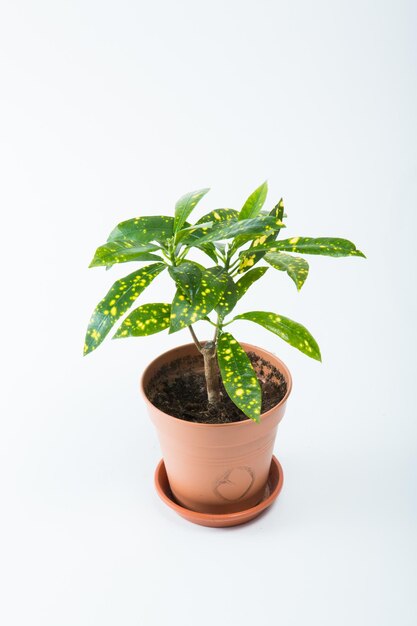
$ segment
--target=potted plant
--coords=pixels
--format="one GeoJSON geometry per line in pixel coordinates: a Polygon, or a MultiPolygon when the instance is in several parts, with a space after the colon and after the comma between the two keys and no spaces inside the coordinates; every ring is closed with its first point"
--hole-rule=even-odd
{"type": "Polygon", "coordinates": [[[89,267],[104,266],[108,269],[116,263],[139,262],[140,267],[114,284],[93,312],[86,334],[84,355],[96,349],[151,282],[165,270],[173,280],[174,292],[172,301],[142,304],[124,318],[112,338],[140,337],[163,331],[174,333],[187,328],[194,342],[163,353],[149,365],[143,374],[141,388],[151,417],[157,429],[163,454],[156,476],[159,493],[178,511],[193,521],[215,525],[232,525],[253,517],[277,494],[282,483],[282,469],[273,455],[274,440],[291,388],[291,376],[286,366],[273,354],[257,347],[239,343],[230,332],[230,324],[246,319],[262,326],[313,359],[321,360],[318,343],[304,326],[280,314],[258,310],[232,316],[234,307],[255,281],[261,279],[270,268],[286,272],[300,291],[308,275],[309,264],[296,253],[339,257],[364,255],[347,239],[296,237],[278,239],[285,218],[282,198],[269,212],[263,209],[268,189],[266,181],[250,195],[240,211],[222,208],[211,211],[192,224],[187,221],[194,208],[209,190],[204,189],[186,194],[177,201],[174,216],[146,216],[130,219],[117,225],[104,244],[97,249],[89,267]],[[201,320],[212,327],[212,338],[205,341],[198,339],[193,326],[201,320]],[[264,493],[274,465],[276,479],[268,499],[264,493]],[[204,264],[192,254],[196,252],[208,261],[204,264]]]}

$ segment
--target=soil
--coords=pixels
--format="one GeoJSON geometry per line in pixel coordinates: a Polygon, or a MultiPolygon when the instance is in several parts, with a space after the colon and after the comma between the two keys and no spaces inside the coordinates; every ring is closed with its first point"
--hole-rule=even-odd
{"type": "MultiPolygon", "coordinates": [[[[165,413],[184,420],[199,423],[218,424],[242,421],[249,418],[232,402],[226,392],[222,383],[220,382],[222,397],[221,402],[215,405],[208,404],[202,356],[178,359],[163,367],[159,371],[150,382],[146,391],[148,399],[158,408],[165,413]]],[[[287,388],[286,382],[281,372],[270,363],[252,352],[247,353],[256,372],[262,391],[262,414],[274,407],[285,395],[287,388]]]]}

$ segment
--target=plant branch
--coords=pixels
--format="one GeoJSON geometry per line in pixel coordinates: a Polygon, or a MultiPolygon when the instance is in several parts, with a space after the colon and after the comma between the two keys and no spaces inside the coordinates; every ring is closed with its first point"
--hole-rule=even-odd
{"type": "Polygon", "coordinates": [[[240,258],[235,259],[232,263],[230,263],[229,267],[229,271],[231,270],[233,271],[240,263],[240,258]]]}
{"type": "Polygon", "coordinates": [[[221,320],[220,315],[217,316],[217,321],[215,325],[215,331],[213,339],[213,343],[216,349],[219,332],[221,328],[222,323],[221,320]]]}
{"type": "Polygon", "coordinates": [[[189,325],[188,327],[189,329],[194,342],[197,348],[200,353],[203,353],[203,347],[196,335],[192,326],[193,325],[189,325]]]}
{"type": "Polygon", "coordinates": [[[181,260],[183,260],[186,256],[189,250],[189,247],[185,247],[182,252],[178,255],[178,259],[181,260]]]}

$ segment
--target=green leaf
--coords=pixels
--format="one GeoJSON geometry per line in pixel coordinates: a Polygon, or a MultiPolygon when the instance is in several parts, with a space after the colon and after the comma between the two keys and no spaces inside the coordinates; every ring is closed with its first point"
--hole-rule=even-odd
{"type": "Polygon", "coordinates": [[[205,215],[196,222],[196,226],[197,225],[210,221],[217,223],[238,219],[239,212],[233,209],[229,208],[221,208],[213,210],[205,215]]]}
{"type": "Polygon", "coordinates": [[[171,316],[170,333],[176,332],[205,317],[217,304],[226,285],[227,275],[222,268],[211,268],[206,270],[201,270],[201,279],[198,289],[194,291],[192,297],[188,291],[184,292],[180,289],[177,290],[171,308],[171,316]]]}
{"type": "Polygon", "coordinates": [[[298,290],[300,290],[308,276],[309,266],[307,261],[301,257],[294,257],[288,254],[280,252],[275,253],[271,252],[265,255],[264,260],[276,269],[287,272],[287,273],[294,282],[298,290]]]}
{"type": "MultiPolygon", "coordinates": [[[[276,240],[281,229],[277,229],[271,234],[267,236],[264,235],[254,240],[253,241],[250,247],[252,249],[260,245],[270,243],[276,240]]],[[[269,215],[277,218],[282,221],[285,216],[284,211],[284,205],[282,197],[275,207],[270,211],[269,215]]],[[[253,261],[253,265],[257,263],[264,256],[265,252],[254,252],[253,261]]],[[[233,244],[234,250],[238,250],[237,249],[246,242],[237,238],[233,244]]],[[[246,268],[239,268],[240,273],[246,268]]]]}
{"type": "Polygon", "coordinates": [[[161,331],[169,327],[170,323],[170,304],[160,303],[149,303],[141,306],[132,311],[119,328],[113,338],[135,337],[142,336],[147,336],[161,331]]]}
{"type": "MultiPolygon", "coordinates": [[[[267,244],[263,244],[257,247],[257,251],[274,252],[282,251],[297,252],[306,254],[321,255],[336,257],[342,257],[353,256],[366,257],[363,253],[356,248],[355,244],[345,239],[337,238],[330,238],[326,237],[320,238],[294,237],[286,240],[281,240],[267,244]]],[[[250,258],[254,250],[248,250],[241,253],[240,257],[250,258]]]]}
{"type": "Polygon", "coordinates": [[[189,225],[186,221],[186,228],[183,227],[177,234],[176,241],[180,242],[184,239],[191,239],[195,240],[210,232],[211,227],[216,224],[233,221],[237,221],[238,216],[238,212],[232,209],[218,209],[210,212],[198,220],[195,225],[189,225]]]}
{"type": "Polygon", "coordinates": [[[244,205],[239,214],[239,220],[254,218],[258,215],[262,208],[266,199],[268,188],[267,181],[266,181],[252,193],[246,201],[244,205]]]}
{"type": "Polygon", "coordinates": [[[198,294],[201,288],[202,275],[202,271],[198,265],[190,261],[186,261],[177,266],[170,266],[168,269],[169,273],[176,283],[177,287],[185,294],[190,301],[194,301],[198,294]]]}
{"type": "Polygon", "coordinates": [[[245,413],[252,420],[259,422],[262,402],[262,394],[260,385],[255,372],[249,359],[246,353],[237,341],[230,333],[222,332],[219,337],[217,349],[218,363],[223,383],[227,393],[235,405],[245,413]]]}
{"type": "Polygon", "coordinates": [[[225,287],[215,308],[215,309],[218,314],[222,319],[232,311],[236,304],[238,299],[236,285],[233,279],[228,275],[227,275],[225,287]]]}
{"type": "Polygon", "coordinates": [[[160,249],[157,245],[149,243],[139,243],[130,241],[126,239],[114,240],[103,245],[97,248],[93,259],[89,266],[90,267],[105,266],[109,267],[117,263],[123,263],[133,261],[149,261],[151,260],[162,261],[161,257],[150,253],[160,249]]]}
{"type": "Polygon", "coordinates": [[[115,282],[109,291],[97,306],[93,313],[89,323],[86,335],[84,350],[85,355],[97,348],[107,335],[118,319],[125,314],[132,305],[134,301],[154,279],[157,275],[165,269],[165,264],[161,263],[156,263],[144,267],[115,282]]]}
{"type": "MultiPolygon", "coordinates": [[[[209,241],[218,241],[233,238],[239,235],[246,234],[260,235],[265,234],[269,234],[275,230],[282,228],[284,224],[276,218],[268,216],[264,216],[256,218],[244,220],[236,220],[232,218],[228,222],[216,224],[211,228],[207,234],[198,239],[199,244],[209,241]]],[[[188,244],[188,240],[186,245],[197,245],[194,243],[188,244]]]]}
{"type": "Polygon", "coordinates": [[[216,250],[219,251],[224,257],[226,254],[226,248],[227,244],[224,242],[215,242],[214,247],[215,245],[216,250]]]}
{"type": "Polygon", "coordinates": [[[167,239],[173,236],[174,218],[169,216],[148,216],[130,219],[120,223],[115,227],[108,237],[108,241],[124,239],[138,243],[147,243],[153,241],[164,244],[167,239]]]}
{"type": "Polygon", "coordinates": [[[321,361],[321,356],[319,346],[308,330],[300,324],[286,317],[273,313],[261,311],[254,311],[235,316],[234,321],[239,319],[251,321],[257,323],[278,336],[311,358],[321,361]]]}
{"type": "Polygon", "coordinates": [[[190,192],[181,197],[176,204],[175,209],[174,232],[178,232],[182,228],[188,217],[194,208],[201,199],[209,190],[209,188],[205,188],[197,191],[190,192]]]}
{"type": "MultiPolygon", "coordinates": [[[[198,242],[199,238],[209,230],[209,227],[201,225],[197,229],[195,225],[191,225],[185,221],[184,228],[176,234],[176,239],[177,247],[176,254],[178,255],[181,249],[184,244],[183,239],[194,241],[196,247],[200,249],[204,252],[216,263],[218,262],[216,251],[212,243],[200,244],[198,242]]],[[[185,245],[189,247],[189,243],[185,245]]]]}
{"type": "Polygon", "coordinates": [[[188,222],[184,222],[186,226],[176,233],[175,241],[176,245],[182,243],[182,240],[191,238],[197,239],[209,232],[210,228],[213,226],[214,222],[213,221],[209,222],[205,222],[200,225],[197,224],[193,225],[188,225],[188,222]]]}
{"type": "Polygon", "coordinates": [[[206,254],[216,263],[218,262],[218,258],[214,245],[210,242],[209,242],[194,246],[201,250],[206,254]]]}
{"type": "Polygon", "coordinates": [[[252,284],[262,277],[268,269],[267,267],[259,267],[248,271],[238,280],[236,284],[237,294],[238,299],[241,299],[246,292],[252,284]]]}
{"type": "Polygon", "coordinates": [[[209,223],[212,225],[221,222],[227,222],[231,220],[237,221],[238,212],[232,209],[217,209],[203,216],[195,225],[191,226],[185,230],[184,228],[177,233],[177,241],[188,246],[193,246],[198,248],[205,252],[216,264],[218,260],[215,247],[212,242],[200,243],[201,237],[209,232],[210,228],[205,224],[209,223]]]}

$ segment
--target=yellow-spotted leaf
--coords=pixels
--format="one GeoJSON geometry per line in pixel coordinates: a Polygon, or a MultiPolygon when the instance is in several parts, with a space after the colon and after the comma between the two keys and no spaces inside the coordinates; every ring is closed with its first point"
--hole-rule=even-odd
{"type": "Polygon", "coordinates": [[[216,251],[213,244],[209,242],[205,244],[199,244],[198,240],[202,235],[206,233],[213,224],[213,222],[206,222],[205,220],[204,224],[198,225],[191,225],[187,222],[185,222],[184,227],[175,234],[176,250],[176,255],[180,253],[182,246],[190,247],[189,241],[193,241],[195,246],[205,252],[216,264],[218,261],[216,251]]]}
{"type": "Polygon", "coordinates": [[[194,225],[190,225],[186,222],[181,230],[177,232],[176,239],[176,243],[183,242],[196,241],[197,239],[210,232],[210,228],[215,224],[233,221],[237,221],[239,213],[233,209],[216,209],[203,216],[194,225]]]}
{"type": "Polygon", "coordinates": [[[121,240],[114,240],[99,247],[96,251],[93,259],[89,266],[90,267],[106,266],[108,267],[118,263],[123,263],[133,261],[162,261],[162,258],[152,253],[161,249],[157,245],[150,243],[143,244],[127,240],[126,238],[121,240]]]}
{"type": "Polygon", "coordinates": [[[190,294],[187,287],[185,293],[180,287],[177,291],[171,306],[171,316],[170,333],[176,332],[190,325],[203,318],[215,308],[225,288],[227,278],[227,274],[220,268],[212,268],[210,269],[201,271],[201,277],[199,286],[196,291],[193,284],[193,295],[190,294]]]}
{"type": "MultiPolygon", "coordinates": [[[[276,240],[281,229],[277,229],[269,235],[263,235],[254,239],[253,240],[250,249],[252,254],[251,258],[253,267],[259,260],[261,260],[265,253],[261,251],[255,252],[254,248],[263,245],[268,244],[276,240]]],[[[283,198],[278,202],[270,212],[269,215],[274,217],[281,221],[285,218],[283,198]]],[[[242,237],[243,238],[237,238],[233,243],[233,249],[234,251],[246,243],[247,239],[242,237]]],[[[243,262],[239,268],[239,273],[242,273],[246,269],[243,262]]]]}
{"type": "Polygon", "coordinates": [[[108,241],[124,239],[138,243],[147,243],[153,241],[164,244],[166,240],[173,236],[174,230],[174,218],[169,216],[145,216],[127,220],[120,223],[115,227],[108,237],[108,241]]]}
{"type": "Polygon", "coordinates": [[[288,276],[293,280],[298,290],[300,290],[308,276],[309,268],[308,262],[304,259],[300,257],[295,257],[282,252],[278,253],[270,252],[265,255],[264,260],[276,269],[287,272],[288,276]]]}
{"type": "Polygon", "coordinates": [[[241,319],[254,322],[262,326],[276,335],[311,358],[321,361],[321,356],[318,344],[308,330],[302,325],[286,317],[273,313],[261,311],[252,311],[234,317],[233,321],[241,319]]]}
{"type": "MultiPolygon", "coordinates": [[[[228,222],[232,220],[236,220],[238,216],[238,212],[236,210],[229,208],[221,208],[212,211],[201,218],[195,225],[200,225],[208,221],[212,221],[214,224],[222,222],[228,222]]],[[[214,243],[208,242],[206,243],[199,244],[195,247],[197,247],[205,252],[211,258],[217,263],[218,259],[215,248],[214,243]]],[[[200,236],[199,232],[196,236],[200,236]]]]}
{"type": "Polygon", "coordinates": [[[178,232],[182,228],[188,217],[194,208],[204,195],[208,193],[209,188],[203,189],[187,193],[178,200],[175,207],[174,232],[178,232]]]}
{"type": "MultiPolygon", "coordinates": [[[[271,252],[278,252],[282,251],[293,252],[316,255],[321,255],[335,257],[346,257],[350,256],[365,257],[363,253],[356,248],[355,244],[346,239],[325,237],[320,238],[298,237],[294,237],[289,239],[263,244],[257,247],[256,251],[271,252]]],[[[253,248],[240,253],[241,259],[253,259],[253,248]]]]}
{"type": "Polygon", "coordinates": [[[176,245],[183,244],[184,241],[197,240],[204,235],[209,232],[210,228],[213,226],[214,222],[212,221],[210,222],[205,222],[201,224],[189,225],[187,221],[183,228],[176,233],[175,240],[176,245]]]}
{"type": "Polygon", "coordinates": [[[146,336],[157,333],[169,327],[170,323],[170,304],[160,303],[151,303],[140,306],[130,313],[117,331],[113,338],[135,337],[142,336],[146,336]]]}
{"type": "Polygon", "coordinates": [[[230,208],[219,208],[221,209],[216,209],[208,213],[198,220],[195,225],[198,225],[207,222],[215,222],[213,223],[227,222],[231,220],[236,220],[239,215],[238,211],[230,208]]]}
{"type": "MultiPolygon", "coordinates": [[[[213,226],[213,224],[218,224],[226,222],[235,221],[239,216],[239,212],[234,209],[214,209],[214,211],[211,211],[202,217],[196,222],[194,226],[197,227],[197,226],[201,227],[201,225],[207,222],[211,222],[213,226]]],[[[207,231],[204,234],[208,233],[208,229],[207,231]]]]}
{"type": "Polygon", "coordinates": [[[109,291],[97,306],[93,313],[89,323],[86,335],[84,349],[84,354],[88,354],[99,346],[114,325],[129,309],[137,298],[154,279],[158,274],[164,270],[166,266],[162,263],[156,263],[144,267],[115,282],[109,291]]]}
{"type": "MultiPolygon", "coordinates": [[[[249,250],[251,250],[256,247],[271,243],[276,240],[279,234],[280,228],[277,228],[274,232],[269,235],[262,235],[258,237],[251,237],[252,243],[249,250]]],[[[269,217],[274,217],[281,221],[284,219],[284,203],[281,197],[281,200],[274,207],[269,214],[269,217]]],[[[233,243],[233,250],[234,252],[250,240],[247,236],[236,237],[233,243]]],[[[250,258],[251,268],[259,262],[266,253],[262,250],[261,252],[251,253],[250,258]]],[[[238,270],[240,274],[248,269],[244,258],[242,260],[238,270]]]]}
{"type": "Polygon", "coordinates": [[[218,314],[222,319],[232,311],[236,304],[238,299],[236,285],[233,279],[228,275],[226,275],[226,282],[225,287],[215,308],[215,309],[218,314]]]}
{"type": "MultiPolygon", "coordinates": [[[[281,221],[274,217],[270,216],[263,216],[245,220],[236,220],[233,218],[228,221],[213,225],[207,234],[198,239],[199,244],[209,241],[220,241],[233,238],[242,235],[267,235],[285,226],[281,221]]],[[[187,245],[196,245],[195,241],[190,243],[187,240],[187,245]]]]}
{"type": "Polygon", "coordinates": [[[231,220],[236,221],[238,217],[238,212],[233,209],[216,209],[205,215],[197,221],[195,225],[191,226],[185,230],[184,228],[177,233],[177,241],[184,245],[197,247],[203,251],[213,260],[217,263],[218,259],[215,247],[212,242],[200,243],[200,238],[207,234],[212,226],[221,222],[230,222],[231,220]]]}
{"type": "Polygon", "coordinates": [[[242,410],[244,414],[254,421],[259,422],[262,402],[262,394],[260,385],[255,372],[249,359],[246,353],[234,337],[230,333],[222,332],[219,337],[217,349],[218,362],[222,380],[227,393],[235,405],[242,410]]]}
{"type": "Polygon", "coordinates": [[[203,268],[195,263],[188,261],[186,261],[177,266],[170,266],[168,270],[169,273],[176,283],[177,287],[184,293],[191,302],[197,297],[201,289],[202,281],[202,272],[203,268]]]}
{"type": "Polygon", "coordinates": [[[237,294],[238,299],[242,298],[251,285],[262,277],[268,269],[267,267],[258,267],[248,271],[238,280],[236,284],[237,294]]]}
{"type": "Polygon", "coordinates": [[[239,220],[254,218],[259,214],[265,202],[268,190],[268,186],[266,181],[261,185],[249,196],[239,214],[239,220]]]}

